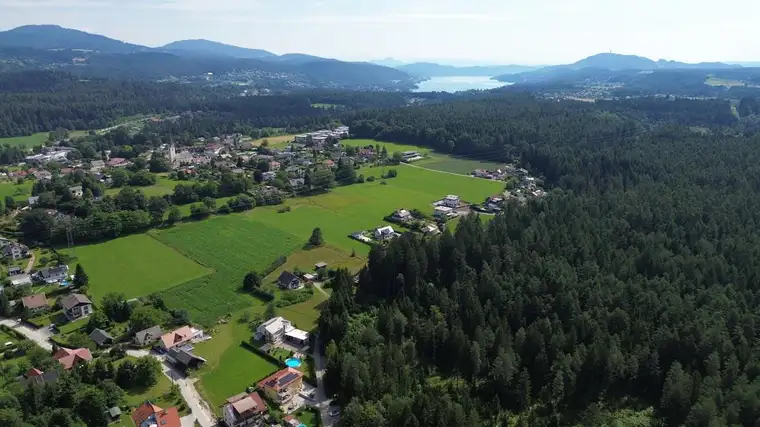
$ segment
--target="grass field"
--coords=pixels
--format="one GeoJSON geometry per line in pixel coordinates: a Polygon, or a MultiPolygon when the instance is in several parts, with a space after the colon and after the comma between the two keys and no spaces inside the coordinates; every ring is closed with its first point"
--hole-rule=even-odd
{"type": "Polygon", "coordinates": [[[199,370],[200,380],[196,385],[199,391],[214,410],[220,412],[220,407],[227,398],[245,391],[247,387],[254,385],[259,380],[279,369],[277,365],[249,350],[239,345],[243,341],[247,341],[253,336],[247,324],[238,322],[237,316],[230,323],[218,326],[216,332],[211,340],[197,344],[194,349],[197,354],[205,358],[208,362],[199,370]]]}
{"type": "Polygon", "coordinates": [[[426,156],[423,160],[417,161],[412,164],[429,169],[467,175],[476,169],[486,169],[491,170],[505,167],[503,163],[499,163],[481,160],[459,158],[436,152],[427,147],[386,142],[382,142],[366,139],[357,139],[353,140],[345,140],[341,141],[342,144],[350,146],[365,146],[370,145],[374,146],[378,144],[385,147],[391,156],[393,152],[416,151],[426,156]]]}
{"type": "MultiPolygon", "coordinates": [[[[144,187],[132,187],[136,190],[139,190],[144,193],[147,197],[154,196],[161,196],[173,193],[175,186],[180,183],[192,184],[192,181],[175,181],[168,178],[168,177],[159,175],[155,185],[144,187]]],[[[110,188],[106,190],[106,194],[114,196],[120,192],[122,188],[110,188]]]]}
{"type": "Polygon", "coordinates": [[[219,317],[256,304],[261,305],[260,301],[239,291],[244,275],[251,270],[261,271],[272,263],[277,257],[291,253],[302,246],[308,240],[289,233],[280,228],[268,226],[245,215],[229,215],[210,218],[203,221],[183,224],[157,233],[157,238],[199,262],[214,269],[214,274],[185,283],[164,293],[165,300],[170,307],[180,307],[189,310],[192,320],[205,324],[214,324],[219,317]]]}
{"type": "Polygon", "coordinates": [[[34,183],[32,180],[27,180],[22,184],[16,184],[8,181],[0,183],[0,199],[3,199],[7,196],[12,196],[15,200],[20,201],[26,201],[31,195],[32,188],[34,183]]]}
{"type": "Polygon", "coordinates": [[[327,296],[318,290],[315,290],[313,296],[309,301],[281,308],[277,310],[278,315],[287,319],[293,323],[295,327],[303,330],[310,331],[317,325],[317,321],[319,317],[319,308],[322,303],[327,300],[327,296]]]}
{"type": "MultiPolygon", "coordinates": [[[[12,146],[22,146],[28,148],[40,145],[44,145],[48,140],[49,136],[49,132],[41,132],[26,136],[20,137],[0,138],[0,144],[8,144],[12,146]]],[[[71,137],[75,137],[87,135],[87,131],[73,131],[69,133],[71,137]]]]}
{"type": "MultiPolygon", "coordinates": [[[[195,262],[146,234],[137,234],[97,244],[76,247],[76,259],[70,265],[72,273],[77,263],[81,263],[89,277],[89,291],[96,302],[108,292],[121,292],[128,298],[143,296],[166,289],[209,274],[212,270],[195,262]]],[[[72,253],[68,249],[63,252],[72,253]]]]}
{"type": "Polygon", "coordinates": [[[728,87],[741,86],[745,86],[746,83],[736,80],[732,80],[711,76],[706,79],[705,84],[712,86],[724,86],[728,87]]]}
{"type": "Polygon", "coordinates": [[[262,138],[252,141],[253,146],[260,146],[263,141],[266,140],[268,141],[268,146],[274,148],[282,148],[286,146],[290,142],[294,140],[295,134],[289,134],[285,135],[281,135],[262,138]]]}
{"type": "MultiPolygon", "coordinates": [[[[456,194],[466,201],[480,202],[489,196],[500,193],[504,188],[503,183],[444,173],[418,168],[398,166],[398,177],[386,181],[386,185],[381,184],[380,180],[333,189],[327,194],[286,200],[286,205],[291,207],[291,212],[277,213],[278,207],[257,208],[247,214],[253,218],[272,227],[276,227],[297,235],[306,241],[315,227],[321,227],[327,245],[349,252],[356,250],[357,254],[365,255],[370,251],[368,246],[347,237],[350,233],[386,225],[382,218],[400,208],[412,209],[416,208],[425,213],[432,213],[431,203],[442,198],[448,194],[456,194]]],[[[379,177],[383,171],[379,168],[363,168],[358,172],[367,176],[373,175],[379,177]]]]}

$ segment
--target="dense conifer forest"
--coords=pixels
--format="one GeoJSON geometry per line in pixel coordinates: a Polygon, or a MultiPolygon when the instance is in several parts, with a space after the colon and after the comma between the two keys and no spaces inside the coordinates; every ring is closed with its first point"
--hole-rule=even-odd
{"type": "Polygon", "coordinates": [[[352,120],[352,131],[359,136],[427,145],[456,154],[502,160],[516,157],[552,189],[548,198],[512,205],[486,225],[475,216],[461,221],[456,230],[428,240],[405,236],[387,247],[374,247],[356,288],[341,273],[318,324],[328,360],[328,382],[345,406],[342,426],[449,426],[453,425],[588,426],[614,425],[616,410],[651,410],[653,426],[755,426],[760,416],[759,314],[760,204],[760,135],[733,130],[727,102],[650,100],[589,105],[512,97],[361,113],[352,120]],[[688,126],[697,122],[708,129],[699,131],[688,126]]]}

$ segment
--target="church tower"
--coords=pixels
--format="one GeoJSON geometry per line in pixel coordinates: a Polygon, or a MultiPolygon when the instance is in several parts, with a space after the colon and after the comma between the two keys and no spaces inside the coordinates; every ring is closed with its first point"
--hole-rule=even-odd
{"type": "Polygon", "coordinates": [[[171,166],[173,167],[175,166],[176,156],[176,149],[174,144],[173,141],[170,145],[169,150],[169,161],[171,166]]]}

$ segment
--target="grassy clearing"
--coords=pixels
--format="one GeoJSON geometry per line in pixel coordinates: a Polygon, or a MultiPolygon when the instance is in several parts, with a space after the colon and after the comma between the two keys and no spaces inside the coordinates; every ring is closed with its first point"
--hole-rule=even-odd
{"type": "Polygon", "coordinates": [[[277,314],[291,321],[297,328],[309,331],[316,327],[322,303],[328,299],[326,295],[316,289],[310,300],[305,302],[277,309],[277,314]]]}
{"type": "Polygon", "coordinates": [[[257,139],[252,141],[253,146],[260,146],[264,140],[268,140],[268,146],[274,148],[282,148],[288,145],[288,143],[294,140],[295,134],[289,134],[285,135],[280,135],[257,139]]]}
{"type": "Polygon", "coordinates": [[[354,140],[345,140],[341,141],[342,144],[352,146],[365,146],[370,145],[374,146],[378,144],[385,147],[391,155],[394,152],[413,151],[417,151],[427,157],[423,159],[412,164],[430,169],[454,173],[468,175],[475,169],[486,169],[490,170],[503,168],[505,164],[481,160],[474,160],[455,157],[433,151],[431,148],[419,146],[376,141],[367,139],[356,139],[354,140]]]}
{"type": "Polygon", "coordinates": [[[121,292],[128,298],[143,296],[170,288],[191,280],[210,274],[212,270],[195,262],[146,234],[137,234],[97,244],[76,247],[76,258],[70,265],[72,273],[76,263],[81,263],[89,276],[89,291],[96,303],[108,292],[121,292]]]}
{"type": "Polygon", "coordinates": [[[277,365],[251,351],[240,346],[241,341],[247,341],[253,336],[247,324],[238,322],[239,316],[235,316],[228,324],[218,326],[212,340],[197,344],[194,349],[197,354],[207,359],[207,363],[199,371],[200,381],[196,384],[200,393],[216,412],[220,412],[220,407],[226,399],[234,395],[245,391],[247,387],[254,385],[259,380],[279,369],[277,365]]]}
{"type": "Polygon", "coordinates": [[[15,184],[15,182],[10,182],[6,181],[0,183],[0,199],[4,200],[6,196],[10,196],[19,201],[26,201],[31,195],[32,189],[34,182],[30,180],[26,180],[23,184],[15,184]]]}
{"type": "Polygon", "coordinates": [[[366,259],[358,256],[352,257],[346,252],[330,246],[325,246],[317,248],[297,251],[288,256],[287,262],[272,272],[264,281],[268,282],[276,280],[280,273],[285,270],[292,271],[296,267],[304,272],[311,272],[315,269],[314,265],[319,262],[326,262],[329,268],[347,268],[351,271],[357,271],[366,263],[366,259]]]}
{"type": "MultiPolygon", "coordinates": [[[[156,384],[148,388],[136,388],[125,392],[124,398],[125,404],[133,408],[143,404],[148,400],[165,409],[171,407],[178,407],[181,416],[185,415],[190,412],[179,392],[172,393],[172,381],[165,375],[161,373],[156,384]]],[[[136,357],[128,356],[114,363],[117,366],[128,360],[134,362],[138,361],[136,357]]],[[[132,424],[131,418],[127,418],[126,425],[132,424]]]]}
{"type": "MultiPolygon", "coordinates": [[[[168,194],[172,194],[176,185],[180,183],[191,184],[193,183],[190,181],[175,181],[168,178],[168,177],[159,175],[155,184],[151,186],[141,187],[132,187],[136,190],[143,192],[147,197],[154,196],[162,196],[168,194]]],[[[106,194],[114,196],[120,192],[123,188],[110,188],[106,190],[106,194]]]]}
{"type": "Polygon", "coordinates": [[[279,256],[289,254],[304,244],[306,240],[275,227],[271,227],[243,215],[229,215],[210,218],[200,222],[187,223],[156,233],[157,238],[197,261],[214,269],[215,273],[209,276],[190,281],[172,289],[163,295],[168,306],[186,308],[189,312],[193,320],[207,325],[215,323],[219,317],[253,305],[261,305],[260,301],[239,291],[244,275],[251,270],[261,271],[268,266],[279,256]]]}
{"type": "Polygon", "coordinates": [[[741,81],[722,78],[711,76],[706,79],[705,84],[712,86],[716,86],[735,87],[744,86],[747,84],[741,81]]]}
{"type": "MultiPolygon", "coordinates": [[[[463,200],[479,202],[485,198],[503,191],[503,183],[437,172],[419,168],[398,166],[398,177],[387,180],[385,185],[378,181],[336,188],[327,194],[287,200],[285,204],[291,207],[291,211],[286,213],[277,213],[278,207],[257,208],[247,214],[258,221],[300,236],[305,240],[310,236],[314,227],[321,227],[327,244],[350,253],[353,249],[359,254],[367,255],[370,247],[347,237],[352,232],[386,225],[382,218],[399,208],[418,209],[424,213],[432,214],[431,203],[442,198],[447,194],[458,194],[463,200]]],[[[358,171],[366,176],[381,176],[382,168],[364,168],[358,171]]]]}

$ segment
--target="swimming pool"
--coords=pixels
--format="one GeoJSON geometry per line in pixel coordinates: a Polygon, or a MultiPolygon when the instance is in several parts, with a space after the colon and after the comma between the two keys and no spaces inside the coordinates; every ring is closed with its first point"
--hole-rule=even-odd
{"type": "Polygon", "coordinates": [[[298,427],[308,427],[304,424],[302,423],[297,426],[298,427]]]}
{"type": "Polygon", "coordinates": [[[285,360],[286,367],[287,366],[291,368],[296,368],[300,367],[302,362],[298,359],[294,358],[289,358],[285,360]]]}

